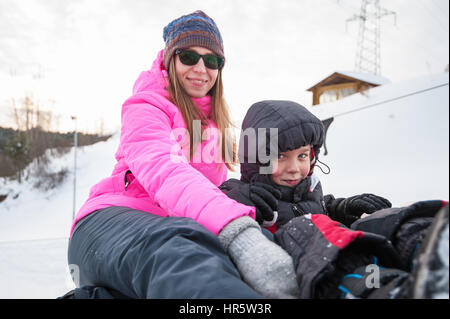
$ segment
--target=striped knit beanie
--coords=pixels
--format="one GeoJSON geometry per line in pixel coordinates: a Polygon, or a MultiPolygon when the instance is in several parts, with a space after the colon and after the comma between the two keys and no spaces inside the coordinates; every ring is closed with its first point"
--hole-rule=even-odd
{"type": "Polygon", "coordinates": [[[167,71],[168,69],[169,63],[176,49],[187,48],[193,46],[198,46],[206,48],[218,55],[224,58],[224,52],[222,38],[215,22],[207,15],[199,10],[176,19],[168,24],[163,31],[163,38],[165,42],[165,46],[163,58],[164,65],[167,71]]]}

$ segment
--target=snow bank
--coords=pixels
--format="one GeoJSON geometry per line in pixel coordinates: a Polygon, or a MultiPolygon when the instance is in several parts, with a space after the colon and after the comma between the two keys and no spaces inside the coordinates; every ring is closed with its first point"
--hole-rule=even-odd
{"type": "Polygon", "coordinates": [[[329,154],[325,156],[322,148],[320,160],[326,163],[331,169],[331,174],[327,175],[322,174],[319,169],[315,170],[321,180],[325,193],[332,193],[338,196],[348,196],[364,192],[372,192],[388,198],[397,207],[421,200],[438,199],[448,200],[449,190],[449,75],[447,73],[398,83],[388,84],[371,89],[362,94],[356,94],[336,102],[311,107],[311,111],[322,120],[331,117],[335,118],[328,131],[326,143],[329,154]]]}

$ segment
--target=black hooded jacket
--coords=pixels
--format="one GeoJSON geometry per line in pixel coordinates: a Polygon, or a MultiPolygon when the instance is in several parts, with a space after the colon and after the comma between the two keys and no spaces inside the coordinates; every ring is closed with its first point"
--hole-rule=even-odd
{"type": "Polygon", "coordinates": [[[251,205],[245,195],[239,198],[238,190],[243,183],[262,182],[277,188],[281,193],[281,199],[278,204],[278,217],[276,225],[277,230],[293,218],[307,213],[322,214],[326,213],[321,184],[317,177],[313,175],[307,177],[294,187],[282,186],[273,182],[270,175],[265,173],[261,174],[261,169],[267,168],[269,164],[268,157],[276,158],[279,153],[297,149],[306,145],[311,145],[314,152],[314,163],[318,157],[324,138],[324,128],[322,122],[305,108],[295,102],[270,100],[256,103],[249,108],[242,125],[242,132],[239,144],[239,155],[241,175],[241,180],[231,179],[223,183],[219,188],[226,193],[235,192],[232,197],[243,203],[251,205]],[[278,139],[276,145],[270,135],[270,129],[276,128],[278,139]]]}
{"type": "Polygon", "coordinates": [[[241,180],[246,183],[253,181],[259,174],[261,167],[267,167],[267,160],[258,155],[267,155],[271,153],[271,147],[278,152],[275,156],[281,152],[293,150],[309,144],[313,147],[316,160],[324,140],[324,127],[321,121],[304,107],[294,102],[290,101],[269,100],[256,103],[251,106],[246,115],[242,124],[242,132],[239,144],[239,160],[241,164],[241,180]],[[270,130],[277,129],[278,142],[274,146],[274,140],[270,138],[270,130]],[[254,145],[248,141],[249,131],[256,139],[254,145]],[[257,147],[258,153],[253,147],[257,147]]]}
{"type": "Polygon", "coordinates": [[[265,156],[276,148],[279,153],[296,149],[306,145],[312,145],[316,160],[324,139],[324,129],[321,121],[300,105],[290,101],[263,101],[253,105],[248,111],[242,126],[243,133],[251,129],[257,142],[252,144],[246,136],[252,136],[250,131],[245,134],[241,134],[239,156],[241,167],[241,180],[231,179],[221,184],[220,189],[241,203],[253,206],[246,195],[238,193],[243,189],[242,185],[257,182],[268,184],[280,190],[281,198],[278,202],[278,217],[274,237],[276,242],[292,256],[302,298],[338,298],[341,293],[338,286],[343,276],[362,266],[372,263],[375,255],[382,266],[409,270],[414,253],[414,248],[422,241],[421,237],[434,215],[444,204],[440,201],[428,201],[401,208],[392,208],[376,212],[352,224],[350,228],[332,219],[328,216],[326,207],[333,206],[334,197],[330,195],[323,196],[320,181],[313,175],[309,176],[294,187],[281,186],[272,181],[270,174],[261,174],[260,169],[268,166],[265,156]],[[278,142],[270,144],[270,128],[278,128],[278,142]],[[252,148],[259,149],[260,153],[250,152],[252,148]],[[258,128],[266,129],[258,132],[258,128]]]}
{"type": "MultiPolygon", "coordinates": [[[[385,209],[376,212],[367,217],[356,221],[349,228],[324,214],[312,214],[308,213],[291,219],[274,233],[275,242],[288,252],[292,256],[297,280],[300,290],[300,298],[339,298],[342,292],[339,287],[344,276],[351,274],[359,267],[365,268],[367,275],[371,275],[367,265],[379,262],[382,267],[384,274],[379,279],[386,285],[396,278],[402,276],[401,271],[410,271],[417,248],[421,243],[434,216],[442,206],[446,204],[441,201],[423,201],[406,207],[385,209]]],[[[375,297],[377,289],[367,289],[360,293],[369,294],[374,293],[374,298],[389,298],[390,290],[380,290],[380,295],[375,297]]],[[[289,207],[289,203],[281,199],[279,209],[281,213],[289,210],[284,207],[289,207]]],[[[235,179],[232,183],[243,183],[235,179]]],[[[366,282],[362,279],[360,283],[366,282]]]]}

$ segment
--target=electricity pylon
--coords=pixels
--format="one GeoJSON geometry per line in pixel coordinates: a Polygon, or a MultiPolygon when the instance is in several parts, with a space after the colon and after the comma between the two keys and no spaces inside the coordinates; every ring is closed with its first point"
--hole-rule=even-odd
{"type": "Polygon", "coordinates": [[[381,18],[387,15],[394,15],[395,23],[396,25],[396,13],[380,7],[380,0],[362,0],[360,15],[356,14],[346,20],[346,23],[357,20],[359,20],[359,27],[357,49],[355,63],[355,70],[359,72],[371,73],[377,75],[381,72],[380,49],[380,22],[381,18]]]}

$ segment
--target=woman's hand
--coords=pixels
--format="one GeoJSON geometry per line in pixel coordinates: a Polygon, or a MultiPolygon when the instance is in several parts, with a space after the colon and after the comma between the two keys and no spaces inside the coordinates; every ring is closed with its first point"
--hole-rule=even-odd
{"type": "Polygon", "coordinates": [[[268,298],[281,298],[286,299],[299,297],[299,288],[297,282],[292,258],[286,251],[263,235],[258,224],[251,218],[246,216],[235,219],[222,229],[218,236],[224,248],[238,269],[244,281],[256,291],[264,296],[268,298]]]}

